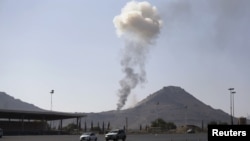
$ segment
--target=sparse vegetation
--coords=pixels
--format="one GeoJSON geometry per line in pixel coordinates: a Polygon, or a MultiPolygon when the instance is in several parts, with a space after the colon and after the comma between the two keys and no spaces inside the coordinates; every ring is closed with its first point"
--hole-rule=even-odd
{"type": "Polygon", "coordinates": [[[176,129],[176,125],[172,122],[165,122],[163,119],[159,118],[157,119],[156,120],[151,122],[151,127],[157,127],[161,129],[162,130],[167,130],[176,129]]]}
{"type": "Polygon", "coordinates": [[[73,123],[68,124],[67,126],[63,127],[63,130],[69,133],[74,133],[77,132],[75,131],[79,129],[78,128],[77,124],[73,123]]]}

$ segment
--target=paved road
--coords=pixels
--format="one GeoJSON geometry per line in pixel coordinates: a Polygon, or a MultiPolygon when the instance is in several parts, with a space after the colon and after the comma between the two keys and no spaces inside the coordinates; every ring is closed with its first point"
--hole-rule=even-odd
{"type": "MultiPolygon", "coordinates": [[[[130,134],[132,135],[127,135],[127,140],[125,141],[207,141],[207,134],[150,134],[138,135],[130,134]]],[[[4,137],[0,139],[0,141],[79,141],[79,135],[55,135],[49,136],[45,135],[43,136],[4,136],[4,137]]],[[[104,136],[105,135],[97,135],[98,137],[98,141],[105,141],[104,136]]]]}

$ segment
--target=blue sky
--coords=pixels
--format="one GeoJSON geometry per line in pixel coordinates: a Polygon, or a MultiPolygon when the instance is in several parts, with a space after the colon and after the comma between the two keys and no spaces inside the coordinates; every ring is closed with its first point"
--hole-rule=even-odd
{"type": "MultiPolygon", "coordinates": [[[[121,70],[120,60],[122,55],[121,50],[124,46],[124,40],[118,37],[113,22],[114,17],[120,14],[122,9],[128,1],[123,0],[95,1],[71,0],[21,0],[1,0],[0,5],[0,67],[0,90],[12,96],[45,109],[50,109],[50,91],[54,88],[53,101],[53,110],[71,112],[98,112],[110,110],[115,110],[118,99],[117,92],[119,88],[119,82],[124,76],[121,70]]],[[[131,107],[137,102],[165,86],[173,85],[181,87],[206,104],[210,105],[214,108],[230,113],[230,97],[228,88],[235,87],[235,116],[250,116],[249,104],[250,96],[250,54],[250,19],[249,0],[203,0],[199,1],[191,0],[183,1],[179,0],[153,1],[147,1],[156,6],[163,23],[160,33],[147,55],[145,67],[147,81],[143,85],[139,85],[132,91],[124,108],[131,107]]]]}

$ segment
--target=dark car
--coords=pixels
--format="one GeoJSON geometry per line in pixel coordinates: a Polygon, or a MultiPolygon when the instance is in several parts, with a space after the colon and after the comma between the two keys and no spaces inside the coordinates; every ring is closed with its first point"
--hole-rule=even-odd
{"type": "Polygon", "coordinates": [[[124,130],[122,129],[117,129],[109,131],[106,135],[105,133],[105,137],[106,141],[113,140],[114,141],[118,141],[120,139],[123,141],[127,140],[126,139],[126,134],[124,130]]]}

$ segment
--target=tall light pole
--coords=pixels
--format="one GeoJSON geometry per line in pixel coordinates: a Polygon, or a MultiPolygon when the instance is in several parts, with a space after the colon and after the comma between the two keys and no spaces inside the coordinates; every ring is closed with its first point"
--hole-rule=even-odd
{"type": "Polygon", "coordinates": [[[232,96],[234,88],[230,88],[228,89],[230,92],[230,108],[231,122],[232,126],[233,124],[233,120],[232,109],[233,111],[232,102],[233,104],[232,100],[232,96]]]}
{"type": "MultiPolygon", "coordinates": [[[[233,91],[232,92],[232,105],[233,109],[232,107],[232,114],[234,118],[234,94],[237,92],[233,91]]],[[[233,122],[234,124],[234,121],[233,122]]]]}
{"type": "MultiPolygon", "coordinates": [[[[52,111],[52,96],[54,92],[54,90],[51,90],[50,95],[51,93],[51,103],[50,107],[51,109],[50,110],[52,111]]],[[[53,121],[50,121],[50,127],[52,130],[53,122],[53,121]]]]}
{"type": "Polygon", "coordinates": [[[52,96],[54,92],[54,90],[51,90],[50,95],[51,93],[51,112],[52,110],[52,96]]]}

